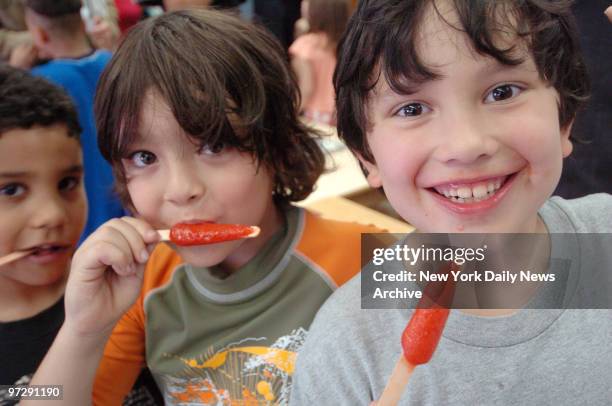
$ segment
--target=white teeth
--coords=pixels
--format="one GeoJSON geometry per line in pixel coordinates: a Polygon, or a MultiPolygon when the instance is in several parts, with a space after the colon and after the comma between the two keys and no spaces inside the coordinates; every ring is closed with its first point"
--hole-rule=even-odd
{"type": "Polygon", "coordinates": [[[480,199],[486,196],[487,194],[487,186],[483,185],[478,185],[472,189],[472,194],[474,198],[479,199],[480,199]]]}
{"type": "Polygon", "coordinates": [[[467,187],[461,187],[457,190],[458,192],[458,196],[461,198],[471,198],[472,196],[472,192],[471,188],[467,187]]]}
{"type": "Polygon", "coordinates": [[[434,187],[437,192],[453,201],[462,203],[480,201],[485,200],[492,196],[501,186],[505,178],[498,178],[498,179],[490,181],[486,183],[480,183],[475,186],[462,186],[457,188],[443,187],[434,187]]]}

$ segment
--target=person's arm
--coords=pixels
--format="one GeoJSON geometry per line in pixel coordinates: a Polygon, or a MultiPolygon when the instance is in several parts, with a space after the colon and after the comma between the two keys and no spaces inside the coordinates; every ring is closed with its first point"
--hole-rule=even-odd
{"type": "MultiPolygon", "coordinates": [[[[60,330],[54,342],[29,385],[62,385],[63,398],[56,403],[66,405],[86,405],[91,404],[91,395],[95,373],[103,351],[104,345],[108,336],[98,334],[90,336],[78,335],[64,325],[60,330]]],[[[19,405],[26,406],[35,406],[40,403],[35,400],[22,400],[19,405]]]]}
{"type": "MultiPolygon", "coordinates": [[[[94,378],[107,341],[115,325],[120,318],[134,303],[140,292],[144,270],[144,265],[148,259],[150,249],[159,239],[157,232],[144,222],[133,218],[111,219],[93,233],[81,246],[74,255],[65,295],[65,321],[59,333],[32,380],[30,385],[63,385],[63,398],[59,403],[63,405],[72,405],[79,406],[91,404],[94,378]]],[[[36,405],[36,402],[22,400],[21,405],[36,405]]]]}
{"type": "Polygon", "coordinates": [[[145,333],[143,305],[143,299],[142,295],[136,303],[121,319],[115,327],[106,345],[105,349],[96,374],[93,387],[93,405],[110,405],[121,404],[133,386],[145,364],[145,333]]]}
{"type": "Polygon", "coordinates": [[[302,111],[305,105],[312,95],[314,86],[313,74],[312,69],[309,62],[302,58],[296,56],[291,58],[291,66],[295,73],[298,80],[298,86],[300,91],[301,97],[301,107],[302,111]]]}
{"type": "Polygon", "coordinates": [[[32,41],[31,35],[26,31],[12,31],[4,28],[0,28],[0,60],[5,61],[9,61],[13,52],[17,47],[31,45],[32,41]]]}
{"type": "Polygon", "coordinates": [[[291,67],[296,76],[301,96],[301,109],[303,110],[314,92],[314,73],[309,58],[312,53],[313,39],[310,35],[305,35],[296,39],[288,49],[291,60],[291,67]]]}
{"type": "Polygon", "coordinates": [[[611,23],[612,21],[612,6],[608,7],[605,11],[606,16],[607,16],[611,23]]]}
{"type": "Polygon", "coordinates": [[[96,16],[93,17],[93,26],[88,28],[88,35],[93,45],[99,49],[105,49],[110,51],[114,51],[118,44],[120,37],[120,32],[118,22],[117,11],[113,0],[106,0],[106,6],[107,12],[104,17],[96,16]]]}
{"type": "Polygon", "coordinates": [[[30,43],[21,44],[13,49],[8,62],[11,66],[22,69],[27,70],[31,69],[34,65],[38,58],[38,49],[34,45],[30,43]]]}

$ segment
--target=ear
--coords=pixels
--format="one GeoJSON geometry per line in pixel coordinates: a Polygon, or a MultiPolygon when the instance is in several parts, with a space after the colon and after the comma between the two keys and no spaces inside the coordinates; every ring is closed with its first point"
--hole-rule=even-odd
{"type": "Polygon", "coordinates": [[[39,25],[29,24],[28,29],[32,37],[35,46],[40,49],[44,49],[47,44],[48,44],[49,40],[49,36],[47,32],[44,28],[39,25]]]}
{"type": "Polygon", "coordinates": [[[378,168],[376,164],[371,162],[363,157],[360,153],[355,153],[356,156],[366,173],[365,175],[369,185],[373,188],[378,188],[382,186],[382,181],[380,177],[380,173],[378,168]]]}
{"type": "Polygon", "coordinates": [[[40,40],[40,41],[42,44],[46,44],[50,41],[50,37],[47,31],[43,27],[37,26],[39,27],[36,27],[37,34],[36,34],[40,40]]]}
{"type": "Polygon", "coordinates": [[[561,144],[562,154],[563,158],[567,158],[573,150],[573,144],[570,139],[571,131],[574,123],[574,119],[561,130],[561,144]]]}
{"type": "Polygon", "coordinates": [[[32,11],[26,7],[24,15],[26,24],[28,30],[32,36],[35,45],[39,47],[45,44],[49,41],[49,36],[45,29],[42,26],[40,22],[40,18],[32,11]]]}

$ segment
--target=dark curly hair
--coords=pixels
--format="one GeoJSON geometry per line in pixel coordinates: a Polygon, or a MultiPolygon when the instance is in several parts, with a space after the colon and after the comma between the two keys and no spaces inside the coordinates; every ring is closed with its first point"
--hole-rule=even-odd
{"type": "MultiPolygon", "coordinates": [[[[339,45],[337,66],[334,76],[334,85],[337,96],[337,118],[338,132],[350,148],[368,160],[374,162],[366,137],[368,125],[367,110],[368,97],[378,81],[382,76],[388,81],[391,88],[400,93],[409,91],[406,87],[406,82],[419,83],[437,78],[436,74],[420,60],[416,45],[423,16],[430,5],[439,14],[435,0],[361,0],[357,10],[349,22],[346,32],[339,45]]],[[[475,51],[482,55],[489,55],[504,65],[518,65],[524,61],[514,56],[516,46],[505,49],[497,47],[499,33],[511,33],[524,40],[534,60],[541,78],[556,89],[560,95],[559,112],[560,125],[564,128],[571,123],[579,109],[588,100],[590,85],[587,70],[580,50],[576,25],[570,9],[572,1],[562,0],[451,0],[459,18],[460,26],[455,28],[464,32],[468,36],[475,51]]]]}
{"type": "Polygon", "coordinates": [[[98,87],[95,103],[99,147],[103,155],[113,166],[119,194],[126,204],[130,203],[125,176],[121,162],[138,132],[141,106],[148,90],[155,89],[166,101],[180,126],[197,144],[213,146],[223,144],[252,154],[259,164],[268,168],[274,177],[274,200],[280,206],[304,199],[312,192],[314,184],[324,169],[324,156],[311,132],[298,119],[299,92],[281,45],[267,32],[232,15],[212,10],[188,10],[168,13],[141,23],[130,31],[102,75],[98,87]]]}
{"type": "Polygon", "coordinates": [[[25,71],[5,65],[0,65],[0,134],[16,128],[28,129],[34,126],[50,126],[56,124],[64,124],[68,127],[68,135],[78,139],[81,131],[75,106],[70,96],[60,88],[39,77],[35,77],[25,71]]]}

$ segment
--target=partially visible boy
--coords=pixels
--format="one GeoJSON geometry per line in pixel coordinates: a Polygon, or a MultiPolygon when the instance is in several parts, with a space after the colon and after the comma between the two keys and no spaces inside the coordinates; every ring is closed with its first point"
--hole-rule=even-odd
{"type": "MultiPolygon", "coordinates": [[[[22,259],[0,267],[0,369],[0,385],[27,384],[47,351],[64,320],[63,295],[71,257],[85,223],[87,208],[82,182],[83,171],[79,137],[80,130],[76,111],[68,95],[52,84],[15,68],[1,67],[0,72],[0,195],[0,257],[15,251],[34,249],[31,254],[22,259]]],[[[9,402],[6,391],[0,391],[0,403],[9,402]]]]}
{"type": "MultiPolygon", "coordinates": [[[[570,136],[574,116],[588,94],[588,82],[568,2],[443,0],[362,0],[341,44],[335,80],[339,133],[365,166],[370,186],[383,187],[391,205],[406,220],[425,233],[611,233],[612,198],[606,194],[593,195],[573,201],[550,197],[560,177],[563,159],[573,151],[570,136]]],[[[607,405],[612,397],[609,373],[611,365],[612,311],[556,309],[498,311],[494,318],[463,311],[452,311],[435,355],[428,364],[417,367],[400,404],[461,405],[574,404],[607,405]]],[[[412,312],[408,310],[361,310],[360,276],[340,288],[320,310],[297,362],[292,405],[366,405],[379,398],[401,352],[400,336],[412,312]]],[[[574,246],[580,253],[560,252],[573,262],[571,272],[580,272],[590,262],[608,265],[598,268],[609,283],[610,246],[592,243],[574,246]]]]}
{"type": "MultiPolygon", "coordinates": [[[[40,61],[37,50],[32,43],[32,38],[26,27],[24,4],[23,0],[0,0],[0,60],[7,61],[13,66],[28,69],[40,61]]],[[[88,37],[92,45],[98,48],[111,50],[115,49],[119,40],[120,32],[118,24],[118,18],[114,0],[105,0],[106,15],[102,18],[95,16],[87,28],[88,37]]]]}
{"type": "Polygon", "coordinates": [[[24,4],[26,9],[25,17],[28,28],[40,53],[52,61],[31,69],[34,75],[42,76],[64,88],[73,99],[77,107],[80,124],[83,130],[81,139],[83,151],[85,174],[85,185],[90,209],[86,227],[82,238],[84,238],[100,225],[109,219],[123,215],[124,212],[118,198],[113,195],[113,178],[111,168],[101,155],[98,148],[93,109],[93,100],[98,80],[104,68],[111,57],[111,53],[104,50],[94,50],[89,43],[80,14],[81,0],[26,0],[24,4]]]}

